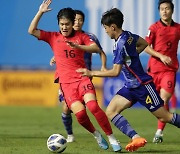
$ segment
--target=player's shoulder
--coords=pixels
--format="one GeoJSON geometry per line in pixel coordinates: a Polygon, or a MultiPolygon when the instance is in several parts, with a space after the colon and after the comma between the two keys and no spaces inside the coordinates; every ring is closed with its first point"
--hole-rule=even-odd
{"type": "Polygon", "coordinates": [[[158,21],[157,21],[151,25],[150,25],[149,29],[151,30],[155,30],[163,26],[162,25],[162,24],[160,20],[158,21]]]}

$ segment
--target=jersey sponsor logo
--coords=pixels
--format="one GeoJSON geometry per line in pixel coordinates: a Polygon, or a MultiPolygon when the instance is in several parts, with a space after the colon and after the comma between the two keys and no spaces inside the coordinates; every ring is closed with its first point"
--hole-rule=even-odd
{"type": "Polygon", "coordinates": [[[152,104],[152,101],[149,95],[146,97],[146,104],[152,104]]]}

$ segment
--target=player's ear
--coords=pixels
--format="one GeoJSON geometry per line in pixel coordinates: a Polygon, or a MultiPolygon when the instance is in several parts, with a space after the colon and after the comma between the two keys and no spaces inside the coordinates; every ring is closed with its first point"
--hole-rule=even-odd
{"type": "Polygon", "coordinates": [[[115,24],[112,24],[111,26],[111,30],[114,31],[115,31],[116,27],[115,29],[115,24]]]}

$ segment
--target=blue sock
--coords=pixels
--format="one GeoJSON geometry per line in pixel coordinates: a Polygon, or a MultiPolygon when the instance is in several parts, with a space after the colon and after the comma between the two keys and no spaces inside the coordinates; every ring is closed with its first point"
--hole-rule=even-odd
{"type": "Polygon", "coordinates": [[[180,115],[179,114],[173,113],[173,117],[171,121],[169,123],[179,128],[180,128],[180,115]]]}
{"type": "Polygon", "coordinates": [[[72,118],[71,114],[66,114],[62,113],[62,119],[63,123],[68,135],[69,135],[73,134],[72,127],[72,118]]]}
{"type": "Polygon", "coordinates": [[[126,135],[131,138],[135,135],[137,134],[135,130],[132,128],[128,122],[122,115],[118,114],[111,120],[114,125],[122,132],[126,135]]]}

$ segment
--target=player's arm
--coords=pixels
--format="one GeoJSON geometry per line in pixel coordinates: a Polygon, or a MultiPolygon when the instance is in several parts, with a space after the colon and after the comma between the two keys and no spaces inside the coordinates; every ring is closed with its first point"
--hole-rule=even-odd
{"type": "Polygon", "coordinates": [[[104,51],[102,49],[100,53],[99,53],[101,60],[102,64],[101,67],[101,71],[106,71],[107,70],[106,67],[107,57],[104,51]]]}
{"type": "Polygon", "coordinates": [[[78,69],[77,72],[81,73],[83,75],[81,76],[85,76],[94,77],[92,76],[99,77],[115,77],[119,75],[121,71],[122,67],[122,65],[120,64],[114,64],[112,69],[104,71],[99,71],[101,70],[95,71],[91,71],[87,69],[83,68],[78,69]]]}
{"type": "Polygon", "coordinates": [[[100,53],[101,51],[101,50],[96,43],[93,43],[89,45],[81,45],[67,40],[66,42],[67,42],[70,47],[79,49],[87,52],[94,53],[100,53]]]}
{"type": "Polygon", "coordinates": [[[136,49],[138,53],[141,53],[148,45],[147,41],[145,40],[141,37],[139,37],[137,42],[136,45],[136,49]]]}
{"type": "Polygon", "coordinates": [[[166,65],[171,65],[172,61],[171,62],[171,58],[156,51],[148,45],[147,41],[141,37],[140,36],[137,42],[136,47],[136,48],[139,54],[140,53],[143,51],[143,50],[150,55],[158,58],[166,65]]]}
{"type": "Polygon", "coordinates": [[[51,5],[52,0],[45,0],[47,1],[43,1],[43,2],[40,6],[38,11],[35,16],[31,22],[30,27],[29,25],[28,33],[38,38],[40,38],[40,30],[37,29],[38,24],[40,19],[41,19],[41,16],[44,15],[42,14],[51,10],[49,7],[50,3],[51,5]]]}
{"type": "Polygon", "coordinates": [[[172,62],[171,58],[156,51],[148,45],[145,49],[145,52],[152,56],[159,58],[165,65],[171,65],[172,63],[172,62]]]}

